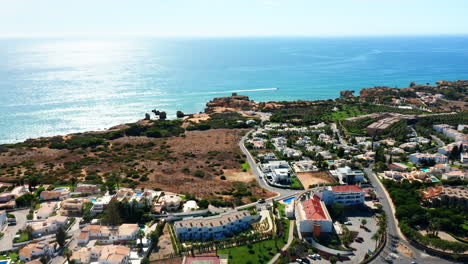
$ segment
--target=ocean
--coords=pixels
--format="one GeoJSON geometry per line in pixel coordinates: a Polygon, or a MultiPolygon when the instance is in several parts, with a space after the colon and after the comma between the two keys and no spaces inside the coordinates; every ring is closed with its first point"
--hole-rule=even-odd
{"type": "Polygon", "coordinates": [[[257,101],[280,100],[311,100],[337,98],[340,90],[357,90],[379,85],[384,85],[403,88],[413,81],[420,83],[433,83],[437,80],[455,80],[468,78],[468,36],[435,36],[431,37],[363,37],[317,38],[183,38],[79,39],[75,38],[61,39],[0,39],[0,143],[10,143],[43,136],[63,135],[69,133],[105,129],[118,124],[137,121],[154,108],[168,112],[169,117],[174,117],[177,110],[190,113],[203,111],[205,103],[215,96],[226,96],[235,91],[257,101]]]}

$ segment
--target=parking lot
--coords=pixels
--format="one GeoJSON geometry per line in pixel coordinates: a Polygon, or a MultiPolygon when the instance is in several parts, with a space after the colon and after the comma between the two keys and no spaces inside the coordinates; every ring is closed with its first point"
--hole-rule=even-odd
{"type": "Polygon", "coordinates": [[[357,238],[358,236],[364,240],[360,242],[353,241],[350,245],[350,247],[357,249],[354,253],[355,255],[348,261],[342,263],[360,263],[364,258],[367,252],[370,250],[374,253],[376,246],[376,240],[373,240],[372,237],[378,230],[377,221],[376,217],[370,212],[362,210],[355,210],[347,213],[347,217],[349,222],[351,222],[351,225],[346,225],[350,231],[358,232],[357,238]],[[362,220],[364,220],[368,223],[365,224],[366,229],[360,227],[362,224],[362,220]]]}

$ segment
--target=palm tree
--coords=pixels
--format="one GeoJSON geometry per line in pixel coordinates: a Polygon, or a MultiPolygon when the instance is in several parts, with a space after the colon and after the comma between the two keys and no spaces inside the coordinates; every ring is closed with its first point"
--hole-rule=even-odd
{"type": "Polygon", "coordinates": [[[66,255],[67,262],[70,263],[70,257],[72,256],[72,252],[68,247],[64,249],[63,254],[65,257],[66,255]]]}
{"type": "Polygon", "coordinates": [[[140,239],[140,246],[142,249],[143,245],[142,240],[145,236],[145,233],[140,229],[137,234],[137,238],[140,239]]]}
{"type": "Polygon", "coordinates": [[[376,234],[375,232],[371,238],[372,239],[376,241],[375,249],[376,247],[377,249],[377,243],[379,238],[379,234],[377,231],[376,234]]]}

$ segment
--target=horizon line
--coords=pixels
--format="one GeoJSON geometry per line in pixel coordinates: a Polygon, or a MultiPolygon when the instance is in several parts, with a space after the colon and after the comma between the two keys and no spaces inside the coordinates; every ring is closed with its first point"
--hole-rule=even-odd
{"type": "Polygon", "coordinates": [[[107,38],[118,37],[129,37],[152,38],[219,38],[293,38],[349,38],[366,37],[371,38],[394,37],[445,37],[454,36],[452,37],[468,36],[468,33],[419,33],[411,34],[407,33],[399,34],[331,34],[327,35],[319,34],[321,35],[313,34],[293,34],[263,35],[259,34],[245,35],[192,35],[188,34],[184,35],[180,34],[180,35],[149,34],[143,33],[121,33],[109,34],[87,33],[67,33],[63,34],[57,33],[55,34],[0,34],[0,39],[13,39],[15,38],[20,39],[35,38],[73,38],[82,37],[86,38],[93,37],[107,38]]]}

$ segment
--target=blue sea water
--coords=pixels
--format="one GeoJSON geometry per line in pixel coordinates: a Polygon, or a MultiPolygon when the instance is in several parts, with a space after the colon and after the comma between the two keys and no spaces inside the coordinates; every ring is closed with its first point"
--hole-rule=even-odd
{"type": "Polygon", "coordinates": [[[317,38],[258,38],[190,39],[186,38],[168,39],[0,39],[0,143],[16,142],[29,138],[103,129],[125,122],[132,122],[144,117],[144,113],[156,108],[166,111],[173,117],[178,109],[187,113],[203,111],[205,102],[214,97],[229,95],[232,90],[249,96],[256,101],[305,99],[309,100],[335,98],[344,89],[357,90],[377,85],[405,87],[412,81],[423,83],[445,80],[468,79],[468,36],[433,37],[317,38]]]}

